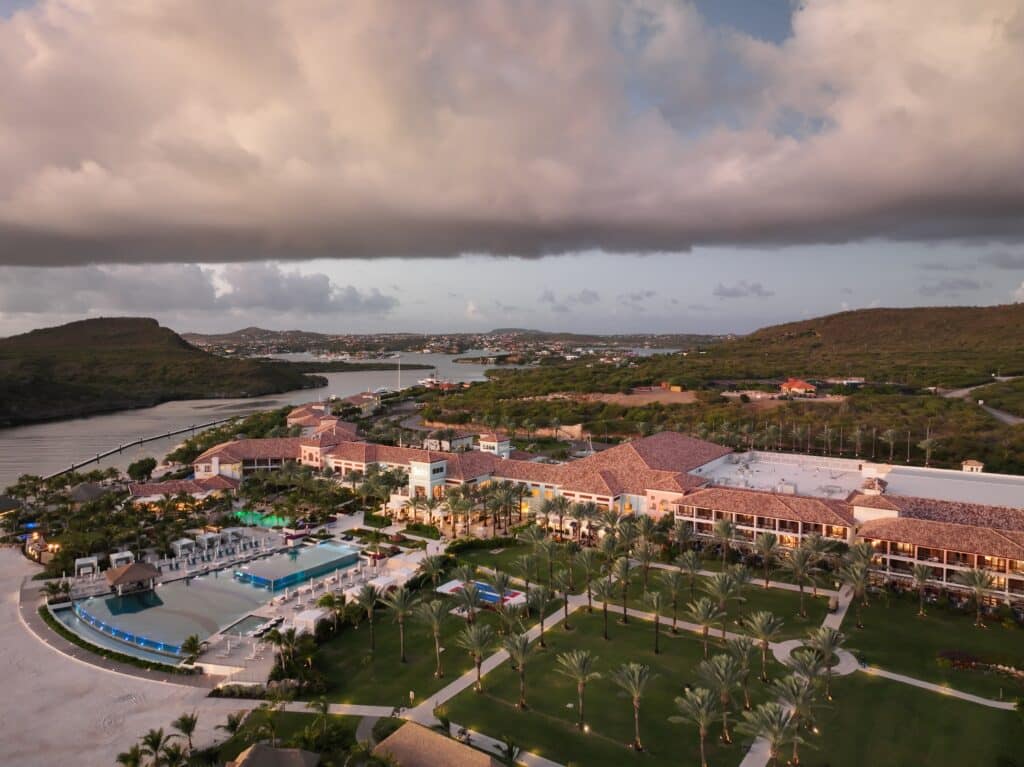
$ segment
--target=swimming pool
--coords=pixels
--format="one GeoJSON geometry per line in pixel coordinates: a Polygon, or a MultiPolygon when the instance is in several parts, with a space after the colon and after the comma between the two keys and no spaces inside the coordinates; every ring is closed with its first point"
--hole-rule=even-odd
{"type": "MultiPolygon", "coordinates": [[[[490,606],[498,604],[501,598],[496,590],[489,584],[483,581],[474,581],[478,594],[480,602],[490,606]]],[[[525,592],[509,589],[504,594],[504,604],[514,606],[524,604],[526,600],[525,592]]],[[[463,589],[463,583],[457,580],[453,580],[438,587],[437,591],[442,594],[451,595],[463,589]]]]}
{"type": "Polygon", "coordinates": [[[235,512],[236,518],[244,524],[268,528],[289,526],[292,521],[288,518],[270,513],[262,513],[247,509],[240,509],[235,512]]]}
{"type": "MultiPolygon", "coordinates": [[[[75,602],[73,613],[78,620],[71,622],[61,619],[66,625],[88,641],[96,642],[96,634],[120,643],[124,652],[135,650],[152,653],[181,658],[181,643],[192,634],[204,639],[238,622],[270,599],[274,589],[254,579],[237,577],[229,570],[219,570],[205,575],[158,584],[155,590],[121,596],[104,595],[75,602]]],[[[254,561],[250,565],[258,572],[272,572],[280,575],[272,584],[283,583],[278,588],[295,585],[322,574],[351,566],[358,560],[358,548],[328,542],[319,545],[303,547],[254,561]]]]}

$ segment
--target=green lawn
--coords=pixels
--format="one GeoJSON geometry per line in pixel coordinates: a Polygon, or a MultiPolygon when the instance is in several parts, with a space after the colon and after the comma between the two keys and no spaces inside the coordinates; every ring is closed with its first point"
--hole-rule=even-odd
{"type": "MultiPolygon", "coordinates": [[[[548,635],[548,650],[538,650],[528,665],[527,711],[517,710],[518,676],[506,663],[485,678],[483,695],[468,690],[446,705],[452,721],[495,737],[509,736],[521,747],[568,765],[650,765],[654,767],[697,763],[698,741],[694,727],[670,723],[667,717],[675,713],[674,698],[682,693],[684,682],[692,682],[694,669],[703,657],[699,639],[690,634],[662,635],[662,654],[653,654],[653,624],[633,619],[628,626],[611,623],[611,641],[602,640],[600,612],[575,614],[571,633],[555,627],[548,635]],[[607,677],[608,672],[629,660],[650,665],[657,673],[641,703],[641,736],[647,751],[640,756],[626,746],[632,737],[632,708],[629,700],[607,677]],[[598,669],[606,675],[587,687],[586,710],[590,733],[582,734],[574,727],[577,718],[575,684],[556,671],[556,654],[569,649],[590,649],[598,658],[598,669]]],[[[716,724],[709,739],[709,761],[713,764],[738,764],[748,745],[738,734],[729,748],[716,742],[719,729],[716,724]]],[[[755,703],[764,698],[764,688],[756,679],[758,661],[754,658],[751,690],[755,703]]]]}
{"type": "Polygon", "coordinates": [[[891,681],[856,673],[833,681],[833,706],[818,713],[818,724],[822,734],[815,741],[815,749],[803,749],[801,763],[806,767],[906,767],[912,765],[935,767],[1010,767],[1021,764],[1021,746],[1024,730],[1021,719],[1013,713],[984,707],[891,681]]]}
{"type": "MultiPolygon", "coordinates": [[[[369,647],[369,627],[364,620],[358,628],[346,627],[320,647],[317,656],[317,667],[323,671],[328,681],[327,697],[332,702],[390,706],[409,705],[409,690],[415,693],[415,703],[419,703],[472,667],[470,656],[456,644],[455,638],[465,625],[465,621],[455,615],[451,615],[442,636],[444,679],[434,679],[435,655],[432,633],[426,625],[410,619],[406,626],[406,664],[399,663],[399,629],[386,610],[380,608],[375,616],[375,652],[371,654],[369,647]]],[[[492,612],[482,611],[477,618],[497,628],[497,618],[492,612]]]]}
{"type": "Polygon", "coordinates": [[[887,602],[882,597],[873,597],[870,606],[863,611],[864,629],[856,630],[853,609],[848,613],[843,625],[848,647],[862,652],[869,664],[935,683],[944,683],[961,690],[997,699],[1001,691],[1005,698],[1011,699],[1024,695],[1024,685],[1008,677],[976,671],[941,668],[937,661],[937,653],[950,650],[963,651],[986,661],[1012,665],[1024,670],[1024,630],[1017,627],[1005,628],[996,623],[988,623],[984,629],[974,628],[972,615],[954,613],[938,607],[931,607],[926,618],[917,618],[917,599],[892,597],[887,602]]]}
{"type": "MultiPolygon", "coordinates": [[[[501,551],[494,553],[488,549],[477,549],[460,552],[456,555],[459,561],[474,564],[496,570],[501,570],[515,577],[522,577],[515,563],[518,558],[532,553],[532,547],[524,543],[517,543],[509,546],[495,546],[501,551]]],[[[568,564],[569,556],[564,546],[559,546],[556,550],[554,565],[554,572],[564,569],[568,564]]],[[[540,583],[547,584],[549,570],[547,560],[539,554],[539,567],[540,583]]],[[[578,592],[583,582],[582,571],[574,566],[577,588],[578,592]]],[[[536,577],[531,575],[531,586],[536,583],[536,577]]]]}

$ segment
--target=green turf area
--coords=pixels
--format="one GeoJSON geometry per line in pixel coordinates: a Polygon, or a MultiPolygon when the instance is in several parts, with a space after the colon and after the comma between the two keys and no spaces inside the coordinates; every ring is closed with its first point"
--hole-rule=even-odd
{"type": "MultiPolygon", "coordinates": [[[[500,552],[494,553],[489,549],[476,549],[459,552],[456,556],[460,561],[496,570],[501,570],[515,577],[523,577],[515,563],[519,557],[533,553],[533,548],[524,542],[511,545],[499,545],[495,547],[500,552]]],[[[569,556],[565,546],[557,546],[553,567],[555,572],[563,569],[568,565],[569,556]]],[[[547,584],[549,568],[546,557],[538,554],[540,583],[547,584]]],[[[577,588],[577,592],[582,588],[583,578],[581,569],[574,566],[577,588]]],[[[536,576],[531,576],[531,585],[537,584],[536,576]]]]}
{"type": "MultiPolygon", "coordinates": [[[[409,691],[415,692],[415,704],[419,703],[472,667],[470,656],[456,643],[455,638],[466,624],[462,618],[452,615],[446,624],[441,643],[445,679],[434,679],[435,657],[433,637],[429,627],[411,618],[406,625],[406,664],[400,664],[399,629],[385,609],[379,609],[375,617],[376,651],[371,655],[369,648],[369,629],[365,619],[357,629],[347,627],[320,647],[317,655],[316,666],[324,671],[328,684],[327,698],[332,702],[390,706],[409,705],[409,691]]],[[[497,618],[492,612],[482,611],[477,618],[497,629],[497,618]]]]}
{"type": "MultiPolygon", "coordinates": [[[[530,708],[522,712],[514,706],[518,698],[518,674],[506,663],[484,678],[484,694],[467,690],[446,705],[451,721],[495,737],[509,736],[522,747],[564,764],[629,766],[697,764],[698,741],[695,728],[667,721],[675,711],[673,699],[682,693],[684,682],[692,681],[694,668],[702,658],[701,642],[690,634],[662,635],[662,654],[653,654],[653,624],[634,618],[627,627],[612,623],[609,642],[602,639],[600,613],[577,612],[573,617],[574,630],[568,633],[558,626],[548,634],[548,649],[535,652],[527,667],[527,698],[530,708]],[[630,660],[649,665],[657,673],[641,703],[641,736],[647,752],[639,755],[625,746],[632,738],[632,706],[607,676],[607,672],[630,660]],[[571,649],[590,649],[598,658],[598,669],[606,675],[587,686],[586,719],[592,731],[583,735],[574,727],[577,718],[575,684],[556,671],[556,654],[571,649]]],[[[717,724],[708,743],[710,764],[738,764],[748,744],[738,735],[728,748],[717,743],[717,724]]],[[[757,662],[754,658],[751,691],[755,703],[764,698],[764,688],[756,680],[757,662]]]]}
{"type": "Polygon", "coordinates": [[[801,754],[803,767],[907,767],[911,765],[925,765],[931,767],[1013,767],[1021,763],[1021,742],[1024,732],[1021,718],[1013,713],[981,706],[899,683],[857,673],[833,681],[833,707],[819,711],[817,722],[822,734],[814,740],[815,749],[804,748],[801,754]]]}
{"type": "MultiPolygon", "coordinates": [[[[307,727],[314,724],[318,718],[314,713],[296,712],[273,712],[257,709],[247,715],[240,731],[228,739],[217,748],[216,753],[219,764],[235,759],[239,754],[258,739],[269,740],[269,732],[261,728],[271,717],[276,724],[276,738],[279,747],[293,741],[307,727]]],[[[360,717],[338,716],[330,715],[329,720],[331,726],[350,732],[353,741],[360,717]]]]}
{"type": "Polygon", "coordinates": [[[863,653],[867,662],[885,669],[991,698],[998,698],[1001,690],[1007,700],[1024,695],[1024,685],[1006,676],[971,670],[962,670],[940,667],[936,656],[941,651],[964,651],[984,661],[1011,665],[1024,670],[1024,630],[1017,627],[1006,628],[996,623],[987,623],[983,630],[973,626],[973,614],[959,614],[937,607],[931,607],[926,618],[917,618],[917,599],[892,597],[887,602],[881,597],[875,597],[863,613],[864,629],[856,629],[853,612],[848,613],[843,625],[849,647],[863,653]]]}

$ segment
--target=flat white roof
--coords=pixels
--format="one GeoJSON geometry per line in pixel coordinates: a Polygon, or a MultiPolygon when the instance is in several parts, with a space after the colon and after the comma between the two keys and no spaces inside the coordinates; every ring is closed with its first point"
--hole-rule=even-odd
{"type": "Polygon", "coordinates": [[[785,453],[753,451],[745,453],[735,453],[706,465],[693,474],[706,478],[715,485],[803,495],[823,498],[844,499],[852,492],[860,489],[865,478],[876,475],[888,483],[886,494],[1016,508],[1024,508],[1024,476],[986,473],[972,473],[955,470],[881,464],[864,460],[785,453]]]}

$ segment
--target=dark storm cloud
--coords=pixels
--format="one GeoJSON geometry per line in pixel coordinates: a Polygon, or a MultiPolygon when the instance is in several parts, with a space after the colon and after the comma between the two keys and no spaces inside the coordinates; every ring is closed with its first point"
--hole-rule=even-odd
{"type": "Polygon", "coordinates": [[[330,4],[308,0],[268,0],[243,7],[195,0],[45,0],[0,22],[0,264],[33,266],[117,262],[213,262],[479,253],[530,256],[595,248],[618,252],[679,251],[697,244],[837,243],[871,236],[933,240],[970,237],[1011,240],[1024,236],[1023,94],[1017,74],[1024,68],[1024,23],[1017,0],[965,3],[960,0],[838,0],[802,4],[794,13],[791,37],[778,44],[707,26],[693,5],[666,0],[591,0],[585,3],[501,2],[366,0],[330,4]]]}
{"type": "Polygon", "coordinates": [[[999,269],[1010,270],[1024,270],[1024,252],[1013,252],[1002,251],[986,254],[980,258],[980,262],[986,265],[993,266],[999,269]]]}

